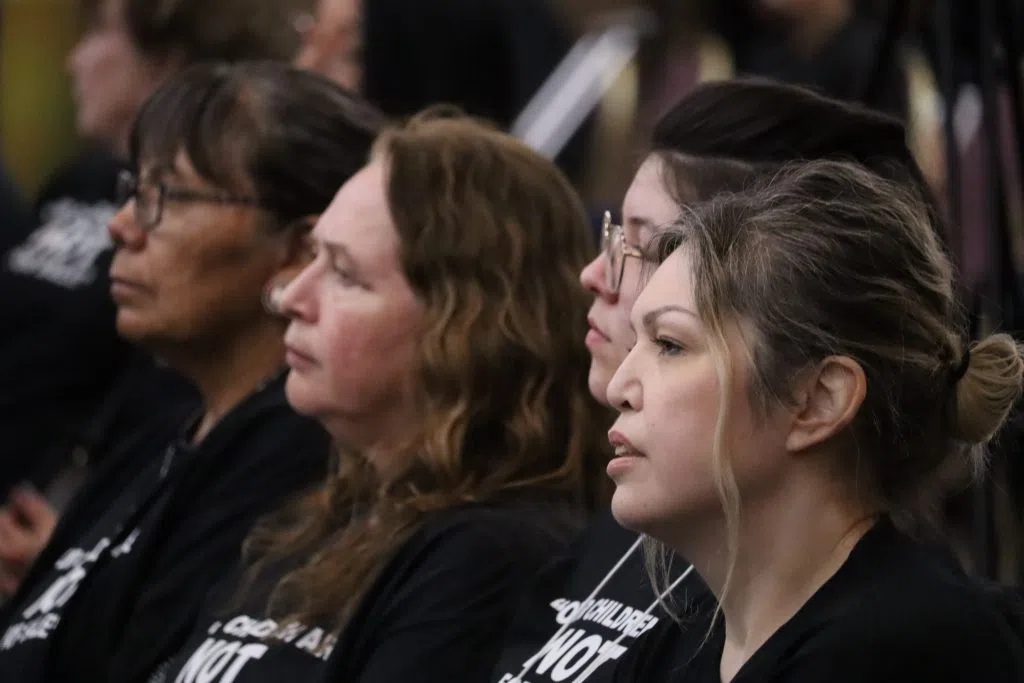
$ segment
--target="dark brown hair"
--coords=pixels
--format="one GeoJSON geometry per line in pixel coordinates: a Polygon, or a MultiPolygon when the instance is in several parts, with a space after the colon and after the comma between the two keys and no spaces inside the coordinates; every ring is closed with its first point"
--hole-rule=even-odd
{"type": "Polygon", "coordinates": [[[568,181],[552,164],[510,136],[469,119],[428,114],[382,134],[373,156],[386,164],[388,205],[400,238],[400,260],[405,276],[427,312],[415,369],[416,400],[422,420],[412,438],[385,453],[341,451],[338,471],[323,489],[281,520],[263,525],[251,537],[246,551],[257,572],[273,559],[315,552],[315,557],[280,583],[271,601],[271,612],[311,623],[330,623],[342,629],[364,592],[392,554],[432,512],[464,504],[515,498],[571,504],[580,514],[606,502],[606,411],[589,396],[589,355],[582,344],[589,302],[577,275],[593,255],[586,213],[568,181]],[[401,463],[400,471],[382,480],[370,463],[374,460],[401,463]]]}
{"type": "Polygon", "coordinates": [[[343,183],[365,164],[370,148],[383,123],[382,117],[371,107],[324,77],[277,62],[195,65],[171,77],[143,106],[131,131],[130,152],[133,166],[143,163],[170,169],[178,153],[183,151],[201,177],[224,190],[239,194],[253,194],[283,224],[323,211],[343,183]]]}
{"type": "Polygon", "coordinates": [[[95,17],[105,2],[121,3],[124,20],[130,36],[139,50],[146,55],[162,58],[174,56],[186,63],[201,61],[232,61],[269,59],[290,61],[297,51],[300,37],[295,27],[295,21],[300,14],[311,11],[313,0],[79,0],[86,16],[95,17]]]}
{"type": "Polygon", "coordinates": [[[652,135],[651,153],[664,161],[668,172],[667,185],[681,204],[697,201],[728,189],[738,189],[751,177],[749,172],[770,173],[787,162],[826,159],[859,163],[882,177],[912,187],[923,199],[936,229],[945,234],[938,206],[907,144],[905,127],[896,119],[857,104],[827,97],[806,88],[762,79],[739,79],[702,84],[692,91],[658,121],[652,135]]]}

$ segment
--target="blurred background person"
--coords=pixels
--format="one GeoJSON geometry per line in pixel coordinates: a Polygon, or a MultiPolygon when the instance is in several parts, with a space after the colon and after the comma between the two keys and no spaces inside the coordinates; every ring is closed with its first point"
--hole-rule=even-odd
{"type": "MultiPolygon", "coordinates": [[[[507,129],[571,48],[575,35],[556,3],[548,0],[319,0],[315,20],[309,24],[296,64],[322,72],[346,87],[354,88],[387,115],[398,118],[407,117],[432,104],[453,104],[472,115],[488,119],[507,129]]],[[[577,185],[584,171],[588,127],[582,128],[556,160],[577,185]]]]}
{"type": "Polygon", "coordinates": [[[719,3],[717,18],[720,30],[731,46],[737,74],[758,75],[812,87],[825,94],[849,101],[858,101],[906,120],[908,113],[908,96],[904,65],[899,52],[895,61],[882,71],[882,83],[875,85],[874,92],[867,92],[883,33],[880,23],[857,13],[857,0],[744,0],[746,8],[736,7],[729,17],[724,16],[724,9],[731,3],[719,3]]]}
{"type": "MultiPolygon", "coordinates": [[[[125,168],[129,129],[140,105],[166,78],[192,62],[262,58],[291,60],[299,42],[292,21],[300,1],[267,3],[260,0],[175,0],[157,3],[146,0],[84,0],[81,7],[87,18],[87,28],[67,59],[76,101],[78,133],[92,144],[44,184],[35,205],[36,229],[0,252],[0,297],[9,305],[0,325],[0,461],[0,501],[18,483],[28,481],[46,494],[52,507],[60,508],[79,484],[84,469],[153,416],[196,396],[172,374],[159,370],[148,355],[135,353],[116,333],[107,272],[113,247],[106,226],[115,212],[116,175],[125,168]]],[[[52,520],[38,517],[44,502],[32,489],[23,489],[11,499],[0,526],[28,533],[52,520]]],[[[0,533],[0,559],[5,553],[0,533]]]]}
{"type": "Polygon", "coordinates": [[[127,440],[93,472],[0,616],[0,679],[30,683],[45,681],[140,681],[182,646],[210,586],[238,563],[241,543],[256,519],[325,477],[330,438],[315,421],[295,414],[284,398],[284,318],[265,309],[265,291],[294,277],[309,260],[309,228],[343,183],[364,164],[382,118],[374,110],[324,78],[281,62],[194,67],[175,75],[141,110],[131,136],[129,169],[120,175],[123,205],[109,227],[116,248],[110,271],[118,332],[128,340],[157,355],[197,389],[202,407],[178,416],[157,405],[146,406],[171,434],[162,444],[127,440]]]}

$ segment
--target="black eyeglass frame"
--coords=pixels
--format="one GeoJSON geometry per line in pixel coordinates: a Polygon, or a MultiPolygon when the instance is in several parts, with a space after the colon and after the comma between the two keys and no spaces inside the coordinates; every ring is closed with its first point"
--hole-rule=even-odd
{"type": "Polygon", "coordinates": [[[170,186],[162,181],[152,183],[140,180],[137,174],[129,170],[122,170],[117,176],[116,199],[118,206],[125,206],[130,199],[135,201],[134,207],[135,219],[144,230],[152,230],[160,223],[165,201],[195,202],[231,205],[250,206],[256,208],[267,209],[266,205],[259,199],[255,197],[225,193],[206,192],[170,186]],[[145,191],[150,187],[155,194],[148,196],[145,191]]]}

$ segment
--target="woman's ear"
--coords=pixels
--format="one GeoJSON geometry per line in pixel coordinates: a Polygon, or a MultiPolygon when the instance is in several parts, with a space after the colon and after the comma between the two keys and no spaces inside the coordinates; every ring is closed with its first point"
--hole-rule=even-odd
{"type": "Polygon", "coordinates": [[[833,437],[852,423],[865,399],[867,388],[867,380],[863,369],[857,361],[845,356],[833,356],[826,359],[808,375],[798,400],[799,406],[786,444],[791,452],[804,451],[833,437]]]}

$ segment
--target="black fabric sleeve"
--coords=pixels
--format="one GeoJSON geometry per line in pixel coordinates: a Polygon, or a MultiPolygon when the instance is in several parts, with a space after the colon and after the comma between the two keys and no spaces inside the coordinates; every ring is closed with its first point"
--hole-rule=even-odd
{"type": "MultiPolygon", "coordinates": [[[[1024,678],[1020,640],[996,620],[976,617],[969,608],[960,612],[954,624],[951,619],[901,605],[879,608],[876,618],[852,623],[848,621],[822,626],[793,650],[786,648],[785,654],[768,662],[752,660],[737,676],[744,683],[763,680],[778,683],[1020,683],[1024,678]]],[[[684,637],[677,624],[663,623],[640,638],[618,662],[613,673],[612,683],[645,683],[649,681],[718,681],[719,657],[703,653],[690,660],[701,639],[699,630],[684,637]]]]}
{"type": "Polygon", "coordinates": [[[250,448],[252,457],[238,459],[239,464],[233,471],[221,473],[214,482],[196,482],[193,496],[184,496],[178,507],[182,516],[168,520],[173,530],[170,535],[156,540],[160,548],[141,580],[137,599],[123,626],[102,680],[129,683],[142,680],[182,647],[212,586],[239,565],[241,544],[256,521],[302,491],[321,480],[326,473],[326,436],[304,423],[292,420],[293,429],[275,430],[260,429],[241,448],[250,448]]]}
{"type": "Polygon", "coordinates": [[[521,551],[515,536],[525,533],[509,520],[499,525],[485,518],[481,521],[469,521],[447,531],[419,554],[422,561],[408,565],[407,577],[382,614],[380,627],[372,634],[368,649],[355,677],[332,671],[327,680],[343,683],[445,683],[487,680],[497,658],[509,618],[529,577],[539,564],[534,550],[521,551]]]}
{"type": "Polygon", "coordinates": [[[1021,642],[1000,622],[968,607],[951,618],[951,613],[937,615],[914,609],[899,611],[901,607],[893,606],[886,611],[887,619],[824,629],[813,638],[791,662],[790,670],[784,679],[786,683],[928,683],[1018,683],[1024,679],[1021,642]]]}

